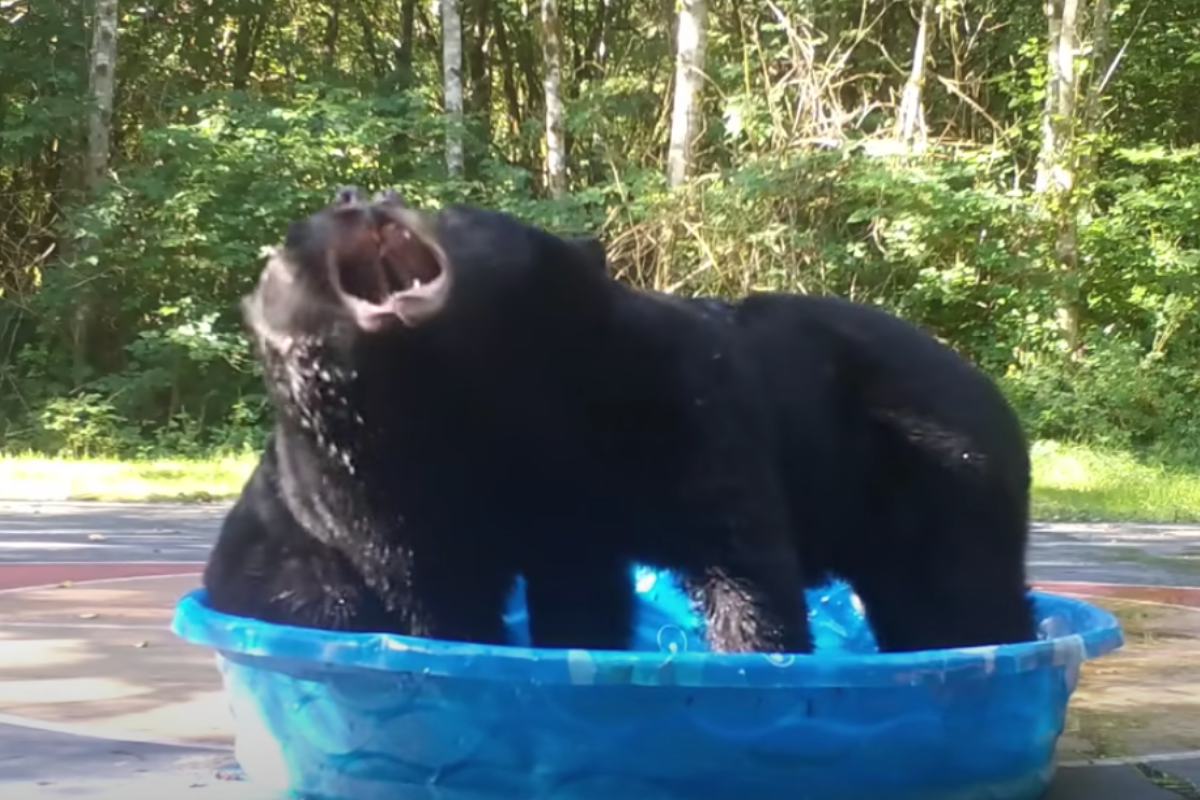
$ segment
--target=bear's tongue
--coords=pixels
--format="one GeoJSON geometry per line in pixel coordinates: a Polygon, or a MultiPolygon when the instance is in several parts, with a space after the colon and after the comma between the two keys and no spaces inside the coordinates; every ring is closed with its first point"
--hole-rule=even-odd
{"type": "Polygon", "coordinates": [[[442,268],[437,257],[430,246],[426,244],[409,228],[398,222],[392,221],[385,225],[382,231],[381,254],[385,276],[391,292],[396,293],[418,288],[435,280],[441,272],[442,268]]]}

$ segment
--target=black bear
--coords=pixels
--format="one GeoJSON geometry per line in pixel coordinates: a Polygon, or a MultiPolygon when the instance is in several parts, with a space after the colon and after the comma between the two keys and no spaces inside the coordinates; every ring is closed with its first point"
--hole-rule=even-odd
{"type": "Polygon", "coordinates": [[[877,308],[832,297],[760,293],[739,301],[724,312],[758,368],[774,409],[783,484],[806,579],[839,576],[851,583],[862,602],[882,651],[902,651],[1022,642],[1037,636],[1026,576],[1031,470],[1027,444],[1019,419],[997,386],[984,372],[913,324],[877,308]]]}
{"type": "MultiPolygon", "coordinates": [[[[863,603],[882,651],[901,651],[1030,641],[1037,633],[1025,577],[1031,471],[1027,444],[1019,420],[995,383],[981,370],[916,326],[878,308],[831,297],[762,292],[734,302],[702,296],[685,300],[725,325],[758,372],[772,409],[782,481],[806,584],[838,576],[850,582],[863,603]]],[[[591,249],[602,259],[603,244],[593,239],[591,249]]]]}
{"type": "Polygon", "coordinates": [[[459,205],[429,215],[405,208],[393,195],[366,202],[344,191],[331,206],[290,228],[284,245],[273,254],[243,307],[276,412],[275,430],[260,465],[227,519],[204,575],[211,605],[221,611],[284,623],[351,630],[373,630],[488,643],[504,641],[504,601],[518,574],[525,578],[531,638],[535,646],[622,649],[631,638],[632,561],[675,570],[703,612],[715,651],[809,651],[798,561],[772,448],[776,435],[760,380],[724,323],[690,304],[629,289],[605,274],[602,248],[547,233],[500,213],[459,205]]]}

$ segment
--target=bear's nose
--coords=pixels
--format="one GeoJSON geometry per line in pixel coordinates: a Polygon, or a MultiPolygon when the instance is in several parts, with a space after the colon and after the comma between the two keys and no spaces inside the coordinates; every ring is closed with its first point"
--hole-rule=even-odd
{"type": "Polygon", "coordinates": [[[334,204],[340,206],[351,205],[358,204],[360,197],[358,187],[350,186],[345,186],[338,189],[335,195],[334,204]]]}

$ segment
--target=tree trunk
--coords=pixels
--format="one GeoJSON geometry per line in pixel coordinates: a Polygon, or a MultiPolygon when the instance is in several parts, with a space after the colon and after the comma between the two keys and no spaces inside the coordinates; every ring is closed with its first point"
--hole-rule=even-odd
{"type": "Polygon", "coordinates": [[[932,44],[936,6],[936,0],[922,0],[920,16],[909,77],[904,88],[897,121],[896,138],[910,148],[922,150],[926,137],[923,100],[923,90],[925,82],[925,69],[932,44]]]}
{"type": "Polygon", "coordinates": [[[327,15],[323,46],[324,50],[325,68],[327,72],[331,72],[335,69],[337,54],[337,45],[340,34],[341,15],[340,17],[341,8],[339,0],[334,0],[329,7],[327,15]]]}
{"type": "Polygon", "coordinates": [[[490,45],[494,31],[492,23],[491,0],[471,0],[469,16],[470,43],[467,49],[467,61],[469,80],[468,108],[475,136],[482,147],[473,149],[477,158],[484,156],[492,140],[492,79],[490,45]]]}
{"type": "Polygon", "coordinates": [[[1074,61],[1078,46],[1077,20],[1078,12],[1078,0],[1047,0],[1045,7],[1049,31],[1046,96],[1042,122],[1042,141],[1036,180],[1036,191],[1055,194],[1070,190],[1073,180],[1073,172],[1070,162],[1072,132],[1077,92],[1077,78],[1074,61]]]}
{"type": "Polygon", "coordinates": [[[1103,93],[1110,68],[1105,64],[1108,60],[1112,6],[1110,0],[1096,0],[1092,9],[1091,30],[1091,52],[1088,72],[1089,78],[1080,127],[1083,135],[1088,140],[1082,156],[1079,171],[1081,180],[1086,180],[1093,174],[1096,148],[1095,137],[1100,131],[1103,112],[1103,93]]]}
{"type": "Polygon", "coordinates": [[[448,172],[453,176],[461,176],[463,169],[463,153],[462,130],[463,123],[462,32],[460,0],[440,0],[441,10],[443,42],[443,77],[444,107],[446,118],[446,161],[448,172]]]}
{"type": "Polygon", "coordinates": [[[416,0],[403,0],[401,7],[401,23],[400,40],[397,50],[397,66],[402,76],[406,86],[411,82],[411,77],[415,45],[415,30],[416,0]]]}
{"type": "Polygon", "coordinates": [[[700,104],[697,96],[702,88],[705,65],[705,48],[706,0],[680,0],[677,31],[677,51],[674,94],[667,165],[668,184],[674,188],[685,182],[691,169],[694,144],[700,130],[700,104]]]}
{"type": "Polygon", "coordinates": [[[234,42],[233,65],[231,71],[231,85],[235,90],[242,91],[248,87],[257,55],[257,49],[264,31],[267,27],[274,6],[273,2],[257,2],[246,0],[237,5],[234,10],[238,19],[234,42]]]}
{"type": "Polygon", "coordinates": [[[357,3],[353,3],[350,8],[358,25],[362,39],[364,51],[370,63],[372,72],[376,79],[381,79],[388,73],[387,63],[381,58],[379,43],[374,24],[363,7],[357,3]]]}
{"type": "Polygon", "coordinates": [[[508,111],[509,133],[514,140],[518,137],[524,117],[514,65],[515,60],[509,45],[503,10],[503,3],[496,3],[492,6],[493,12],[498,61],[501,69],[503,91],[508,111]]]}
{"type": "MultiPolygon", "coordinates": [[[[606,69],[608,26],[611,0],[596,0],[596,7],[592,25],[588,35],[584,66],[579,76],[578,80],[590,89],[604,80],[606,69]]],[[[591,183],[596,184],[603,182],[607,166],[605,161],[604,144],[600,126],[594,126],[591,138],[591,146],[588,161],[588,172],[591,183]]]]}
{"type": "Polygon", "coordinates": [[[1057,279],[1059,299],[1058,322],[1069,353],[1074,357],[1082,353],[1082,319],[1085,312],[1085,297],[1079,272],[1078,243],[1078,212],[1075,194],[1077,148],[1075,139],[1076,103],[1079,88],[1075,57],[1079,47],[1078,36],[1079,0],[1047,0],[1045,7],[1049,36],[1047,52],[1048,74],[1042,126],[1043,137],[1036,179],[1036,190],[1043,195],[1042,206],[1048,217],[1054,238],[1054,256],[1059,272],[1057,279]]]}
{"type": "MultiPolygon", "coordinates": [[[[88,119],[83,185],[88,200],[94,200],[107,177],[109,171],[116,75],[119,14],[118,0],[96,0],[89,68],[89,92],[91,104],[88,119]]],[[[81,385],[86,381],[91,359],[88,345],[96,316],[95,300],[86,289],[75,307],[71,326],[72,344],[72,376],[75,386],[81,385]]]]}
{"type": "Polygon", "coordinates": [[[541,15],[544,64],[544,87],[546,122],[546,180],[550,196],[560,198],[566,194],[567,186],[565,142],[563,121],[561,45],[561,31],[558,13],[557,0],[541,0],[541,15]]]}
{"type": "Polygon", "coordinates": [[[97,0],[90,63],[89,88],[92,105],[88,121],[87,156],[85,171],[85,189],[93,194],[104,180],[109,165],[117,51],[118,19],[118,0],[97,0]]]}
{"type": "Polygon", "coordinates": [[[532,30],[538,22],[523,8],[522,18],[525,24],[516,31],[515,58],[525,86],[526,102],[526,115],[536,115],[543,108],[544,92],[543,82],[539,79],[538,64],[538,48],[536,38],[532,30]]]}
{"type": "Polygon", "coordinates": [[[596,81],[601,79],[604,73],[605,45],[608,24],[609,0],[597,0],[592,23],[588,33],[584,54],[584,63],[580,71],[580,80],[596,81]]]}

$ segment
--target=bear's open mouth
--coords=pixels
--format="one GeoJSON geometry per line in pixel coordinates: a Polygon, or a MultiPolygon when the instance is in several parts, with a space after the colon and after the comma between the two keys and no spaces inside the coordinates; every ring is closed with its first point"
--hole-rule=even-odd
{"type": "Polygon", "coordinates": [[[425,241],[413,228],[394,220],[388,220],[381,227],[380,260],[390,293],[401,293],[417,289],[434,282],[444,270],[440,248],[425,241]]]}
{"type": "Polygon", "coordinates": [[[386,317],[397,317],[408,326],[419,324],[440,311],[449,292],[450,276],[449,262],[437,239],[432,220],[424,214],[389,203],[375,203],[367,209],[368,223],[358,229],[351,244],[332,255],[335,280],[348,306],[364,327],[376,328],[386,317]]]}

